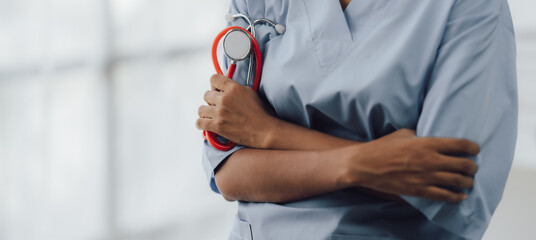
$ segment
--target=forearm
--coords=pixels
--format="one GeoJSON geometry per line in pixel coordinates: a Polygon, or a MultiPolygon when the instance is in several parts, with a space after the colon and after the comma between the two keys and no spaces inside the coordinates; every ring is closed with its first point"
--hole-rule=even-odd
{"type": "Polygon", "coordinates": [[[338,190],[349,187],[341,179],[343,175],[341,161],[335,156],[328,157],[330,153],[319,151],[294,151],[276,150],[242,149],[232,154],[217,171],[215,177],[219,190],[226,199],[230,201],[237,200],[255,202],[286,202],[298,200],[338,190]]]}
{"type": "MultiPolygon", "coordinates": [[[[278,119],[273,123],[278,126],[271,129],[274,129],[267,134],[266,148],[271,149],[300,150],[330,150],[352,145],[363,144],[362,142],[355,141],[337,137],[304,127],[278,119]]],[[[372,190],[372,189],[361,187],[356,187],[355,190],[384,199],[392,201],[403,201],[401,197],[397,195],[384,193],[372,190]]]]}
{"type": "Polygon", "coordinates": [[[263,139],[263,148],[266,149],[291,150],[312,150],[314,151],[329,150],[343,147],[363,143],[356,141],[333,136],[313,129],[308,128],[279,119],[275,118],[269,121],[265,127],[264,133],[264,137],[258,139],[263,139]]]}
{"type": "MultiPolygon", "coordinates": [[[[334,186],[331,182],[336,175],[329,177],[318,177],[311,181],[307,178],[311,175],[318,176],[325,173],[330,174],[332,172],[324,172],[316,166],[333,162],[315,151],[333,150],[352,145],[362,144],[361,142],[340,138],[278,119],[272,119],[266,127],[267,131],[264,137],[264,148],[272,150],[245,149],[233,154],[227,161],[228,174],[216,174],[220,175],[230,175],[224,179],[216,180],[218,185],[228,184],[232,194],[222,193],[227,200],[257,201],[272,202],[297,200],[341,189],[340,185],[334,186]],[[303,173],[298,172],[290,174],[285,170],[299,168],[299,166],[307,166],[311,169],[300,169],[303,173]],[[265,178],[261,173],[266,171],[276,173],[265,178]],[[317,158],[324,158],[324,163],[317,163],[317,158]],[[231,175],[232,171],[242,174],[231,175]],[[317,169],[318,172],[309,172],[317,169]],[[328,182],[316,182],[325,180],[328,182]]],[[[396,195],[378,192],[367,188],[360,187],[355,189],[374,196],[393,201],[403,201],[400,197],[396,195]]],[[[342,171],[345,169],[330,169],[333,171],[342,171]]],[[[341,159],[341,157],[332,156],[332,158],[341,159]]]]}
{"type": "Polygon", "coordinates": [[[462,192],[448,190],[442,187],[453,187],[457,189],[470,189],[473,185],[473,177],[477,170],[476,164],[470,159],[448,156],[454,154],[476,155],[480,148],[474,143],[463,139],[435,138],[416,138],[413,131],[400,130],[379,139],[364,144],[322,151],[301,151],[246,149],[239,150],[229,157],[215,172],[216,183],[223,196],[228,200],[237,200],[257,202],[287,202],[306,198],[351,187],[362,187],[393,195],[405,195],[416,196],[443,201],[459,202],[468,197],[462,192]]]}

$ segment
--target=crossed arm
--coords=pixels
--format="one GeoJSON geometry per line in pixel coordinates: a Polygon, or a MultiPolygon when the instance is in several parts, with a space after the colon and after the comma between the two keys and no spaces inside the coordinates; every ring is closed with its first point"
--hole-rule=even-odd
{"type": "Polygon", "coordinates": [[[469,159],[448,156],[452,154],[475,155],[479,153],[479,146],[469,140],[446,138],[417,138],[412,130],[400,130],[377,140],[365,143],[339,138],[287,122],[270,115],[254,91],[220,75],[214,75],[211,79],[212,90],[206,92],[204,98],[208,105],[201,106],[198,113],[197,128],[214,132],[241,145],[250,146],[233,153],[216,171],[215,176],[216,184],[225,199],[258,202],[288,202],[347,188],[360,188],[368,193],[392,200],[400,200],[399,195],[411,195],[443,201],[459,202],[466,198],[466,194],[445,189],[437,186],[450,186],[464,189],[473,187],[473,176],[477,169],[475,163],[469,159]],[[302,144],[305,138],[308,144],[302,144]]]}

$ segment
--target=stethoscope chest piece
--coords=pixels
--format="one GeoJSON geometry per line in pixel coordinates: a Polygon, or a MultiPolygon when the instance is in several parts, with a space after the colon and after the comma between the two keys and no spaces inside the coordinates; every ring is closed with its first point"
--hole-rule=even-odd
{"type": "Polygon", "coordinates": [[[223,43],[223,47],[225,55],[231,60],[235,62],[240,61],[246,59],[250,55],[251,49],[251,39],[248,33],[241,29],[232,29],[224,36],[223,43]]]}

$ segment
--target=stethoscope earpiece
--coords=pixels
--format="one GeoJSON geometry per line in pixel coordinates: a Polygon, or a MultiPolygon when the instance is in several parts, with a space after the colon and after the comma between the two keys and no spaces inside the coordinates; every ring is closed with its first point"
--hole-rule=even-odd
{"type": "Polygon", "coordinates": [[[226,14],[225,17],[225,18],[227,22],[231,22],[235,20],[235,17],[234,16],[230,14],[226,14]]]}
{"type": "Polygon", "coordinates": [[[286,27],[280,24],[276,24],[275,26],[275,30],[280,34],[284,34],[286,31],[286,27]]]}

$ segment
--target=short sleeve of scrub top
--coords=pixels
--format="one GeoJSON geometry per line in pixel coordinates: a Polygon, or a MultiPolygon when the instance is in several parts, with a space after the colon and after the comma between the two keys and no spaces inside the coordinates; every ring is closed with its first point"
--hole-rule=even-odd
{"type": "Polygon", "coordinates": [[[482,236],[496,207],[500,202],[513,157],[517,133],[517,96],[514,33],[506,1],[466,1],[459,1],[449,16],[426,90],[426,94],[417,126],[417,136],[433,136],[463,138],[473,140],[481,146],[481,152],[473,159],[477,164],[479,169],[475,177],[475,186],[469,193],[469,198],[458,204],[439,202],[413,197],[404,197],[408,202],[418,209],[432,221],[451,231],[458,233],[467,238],[477,239],[482,236]]]}
{"type": "MultiPolygon", "coordinates": [[[[430,136],[464,138],[477,142],[481,148],[480,154],[473,158],[479,168],[473,189],[467,191],[468,199],[460,203],[449,203],[408,196],[402,196],[409,204],[391,202],[353,190],[343,190],[285,204],[240,202],[232,236],[249,239],[481,239],[501,198],[512,161],[517,131],[517,93],[515,63],[515,40],[507,0],[352,0],[344,12],[337,0],[306,0],[254,1],[232,0],[230,13],[245,13],[253,19],[267,18],[287,26],[286,34],[278,35],[267,26],[257,28],[264,55],[263,75],[259,93],[274,109],[281,119],[339,137],[360,141],[372,141],[402,128],[415,129],[420,137],[430,136]]],[[[213,190],[217,191],[213,178],[213,170],[240,146],[228,152],[218,152],[205,143],[203,162],[213,190]]],[[[244,22],[237,20],[231,24],[244,26],[244,22]]],[[[239,74],[243,77],[245,68],[241,67],[239,74]]]]}

